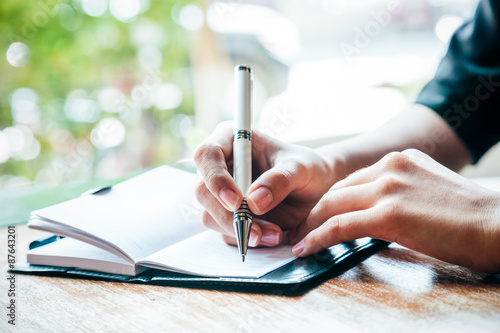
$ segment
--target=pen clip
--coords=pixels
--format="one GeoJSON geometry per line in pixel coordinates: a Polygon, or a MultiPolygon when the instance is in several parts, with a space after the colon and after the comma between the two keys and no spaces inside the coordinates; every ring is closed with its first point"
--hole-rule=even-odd
{"type": "Polygon", "coordinates": [[[81,194],[80,196],[92,195],[103,194],[107,193],[112,189],[112,185],[108,186],[103,186],[91,189],[81,194]]]}

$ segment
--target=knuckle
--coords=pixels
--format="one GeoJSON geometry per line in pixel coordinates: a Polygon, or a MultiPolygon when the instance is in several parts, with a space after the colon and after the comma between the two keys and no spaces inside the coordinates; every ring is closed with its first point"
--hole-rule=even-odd
{"type": "MultiPolygon", "coordinates": [[[[300,161],[296,161],[293,166],[294,173],[298,175],[303,175],[307,174],[308,168],[305,163],[300,161]]],[[[300,158],[299,156],[298,158],[300,158]]]]}
{"type": "Polygon", "coordinates": [[[379,178],[379,192],[383,195],[388,195],[392,194],[399,193],[406,189],[408,186],[402,179],[392,174],[388,174],[379,178]]]}
{"type": "Polygon", "coordinates": [[[287,169],[277,169],[279,170],[275,170],[275,172],[273,176],[275,182],[281,187],[285,188],[289,188],[292,186],[293,182],[293,177],[291,172],[287,169]]]}
{"type": "Polygon", "coordinates": [[[222,175],[221,170],[217,168],[211,168],[207,170],[206,169],[205,178],[205,184],[212,189],[217,184],[222,183],[221,179],[222,175]]]}
{"type": "Polygon", "coordinates": [[[410,157],[400,152],[391,152],[384,157],[383,160],[384,167],[388,170],[403,172],[413,170],[413,162],[410,157]]]}
{"type": "Polygon", "coordinates": [[[201,164],[204,160],[205,156],[207,152],[211,147],[211,145],[206,142],[201,142],[195,150],[193,156],[193,158],[195,162],[197,165],[201,164]]]}
{"type": "Polygon", "coordinates": [[[389,200],[385,200],[383,204],[382,205],[383,212],[383,216],[386,221],[393,226],[393,223],[398,222],[403,213],[404,209],[404,207],[401,201],[396,198],[393,198],[389,200]]]}
{"type": "Polygon", "coordinates": [[[205,143],[201,144],[200,149],[197,149],[198,154],[194,156],[197,157],[200,164],[207,161],[216,161],[219,159],[224,159],[224,155],[222,152],[222,147],[218,144],[209,143],[205,143]]]}
{"type": "Polygon", "coordinates": [[[336,191],[329,191],[325,193],[316,205],[316,206],[319,211],[330,211],[330,210],[332,206],[331,205],[335,202],[341,200],[342,196],[342,192],[343,191],[340,190],[336,191]]]}
{"type": "Polygon", "coordinates": [[[328,224],[327,229],[329,234],[340,234],[341,229],[340,226],[340,220],[338,216],[332,216],[327,222],[328,224]]]}
{"type": "Polygon", "coordinates": [[[403,218],[404,210],[403,204],[398,200],[385,200],[379,207],[378,212],[375,214],[374,223],[377,227],[373,228],[371,237],[376,238],[382,239],[395,242],[398,242],[400,232],[405,219],[403,218]]]}
{"type": "Polygon", "coordinates": [[[333,216],[325,222],[325,226],[324,230],[321,234],[317,231],[313,233],[312,241],[318,246],[323,249],[330,247],[330,239],[335,238],[343,239],[342,234],[341,236],[340,220],[337,216],[333,216]]]}

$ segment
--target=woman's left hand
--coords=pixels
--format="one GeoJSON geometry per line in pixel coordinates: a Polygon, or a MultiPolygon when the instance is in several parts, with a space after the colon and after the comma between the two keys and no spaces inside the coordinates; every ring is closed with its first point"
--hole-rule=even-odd
{"type": "Polygon", "coordinates": [[[487,272],[500,272],[500,193],[483,188],[443,166],[427,155],[417,150],[410,149],[401,153],[397,152],[388,154],[372,166],[360,170],[335,184],[321,199],[302,223],[288,234],[288,238],[293,243],[299,242],[294,246],[294,254],[303,257],[342,242],[364,237],[370,237],[390,241],[442,260],[487,272]]]}

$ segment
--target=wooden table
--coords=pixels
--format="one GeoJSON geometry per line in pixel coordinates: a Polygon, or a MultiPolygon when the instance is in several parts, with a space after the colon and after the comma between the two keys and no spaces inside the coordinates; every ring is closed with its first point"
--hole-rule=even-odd
{"type": "MultiPolygon", "coordinates": [[[[190,289],[61,278],[15,275],[16,307],[16,327],[7,324],[7,309],[9,282],[6,278],[0,279],[1,307],[0,332],[168,332],[191,331],[226,332],[302,332],[308,331],[347,332],[500,332],[500,277],[482,274],[457,266],[445,263],[407,249],[393,245],[388,249],[383,251],[343,274],[324,283],[303,295],[291,297],[190,289]]],[[[29,242],[39,237],[42,233],[20,225],[15,228],[17,260],[24,258],[29,242]]],[[[0,265],[6,268],[7,254],[7,227],[0,230],[0,265]]]]}

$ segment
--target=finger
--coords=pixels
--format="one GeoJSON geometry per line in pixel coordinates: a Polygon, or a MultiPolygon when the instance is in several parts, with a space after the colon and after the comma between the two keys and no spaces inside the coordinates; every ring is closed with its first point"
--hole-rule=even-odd
{"type": "Polygon", "coordinates": [[[279,204],[293,191],[301,187],[304,183],[308,181],[305,177],[306,171],[304,165],[295,161],[284,161],[274,166],[259,176],[254,182],[249,189],[248,204],[252,212],[259,215],[263,215],[279,204]]]}
{"type": "MultiPolygon", "coordinates": [[[[233,237],[235,236],[235,232],[233,224],[233,213],[225,209],[206,187],[204,183],[201,183],[197,189],[197,195],[198,201],[206,208],[202,216],[202,223],[208,228],[216,231],[228,236],[233,237]]],[[[249,246],[255,247],[261,241],[262,235],[262,231],[259,224],[253,223],[251,229],[249,240],[249,246]]]]}
{"type": "Polygon", "coordinates": [[[331,217],[338,215],[370,208],[374,205],[379,198],[378,194],[378,187],[375,181],[367,184],[357,185],[330,191],[325,194],[311,211],[305,220],[299,224],[296,228],[290,231],[287,236],[289,241],[293,244],[301,239],[311,231],[317,228],[331,217]]]}
{"type": "Polygon", "coordinates": [[[235,233],[234,234],[234,230],[231,231],[224,228],[216,221],[208,211],[204,210],[202,214],[202,222],[204,226],[215,231],[224,235],[226,235],[234,237],[235,233]]]}
{"type": "Polygon", "coordinates": [[[209,219],[203,221],[207,227],[226,234],[230,235],[234,235],[234,231],[232,223],[233,217],[233,213],[224,208],[221,204],[208,189],[205,182],[200,182],[196,189],[196,196],[199,203],[204,207],[206,211],[214,222],[213,224],[209,219]]]}
{"type": "Polygon", "coordinates": [[[199,145],[194,154],[194,159],[198,169],[208,189],[219,202],[229,211],[235,211],[241,205],[242,195],[236,183],[228,170],[227,164],[227,160],[231,159],[232,153],[232,127],[230,122],[226,122],[219,125],[213,133],[203,142],[199,145]]]}
{"type": "MultiPolygon", "coordinates": [[[[205,210],[202,216],[202,221],[204,225],[208,228],[218,232],[222,234],[223,238],[228,244],[233,244],[225,240],[227,239],[235,239],[235,233],[234,228],[230,231],[225,229],[211,216],[209,212],[205,210]]],[[[256,247],[261,241],[262,235],[262,231],[258,223],[252,223],[251,230],[249,238],[249,243],[248,243],[250,247],[256,247]]]]}
{"type": "Polygon", "coordinates": [[[275,224],[258,218],[254,218],[252,225],[257,224],[262,231],[262,235],[258,245],[262,245],[272,247],[281,244],[283,237],[283,231],[279,226],[275,224]]]}
{"type": "MultiPolygon", "coordinates": [[[[206,227],[217,231],[226,235],[234,237],[233,213],[226,210],[206,187],[204,182],[200,182],[196,190],[196,195],[198,200],[205,208],[205,212],[203,215],[203,222],[206,227]]],[[[254,246],[261,244],[268,246],[274,246],[279,244],[283,237],[281,228],[275,224],[258,218],[253,218],[252,228],[250,236],[250,246],[254,246]]]]}
{"type": "MultiPolygon", "coordinates": [[[[257,244],[253,244],[250,239],[249,245],[252,247],[259,246],[263,246],[272,247],[278,245],[282,242],[282,238],[283,234],[282,230],[276,225],[267,221],[259,219],[254,219],[252,226],[257,225],[261,228],[262,232],[262,236],[260,240],[257,244]]],[[[223,234],[223,238],[226,243],[232,245],[238,245],[234,235],[229,235],[223,234]]]]}
{"type": "Polygon", "coordinates": [[[331,217],[331,218],[308,234],[298,243],[292,249],[296,256],[303,257],[313,254],[332,246],[343,242],[365,237],[374,237],[374,230],[379,227],[378,218],[374,218],[376,214],[374,207],[366,210],[357,211],[331,217]]]}

